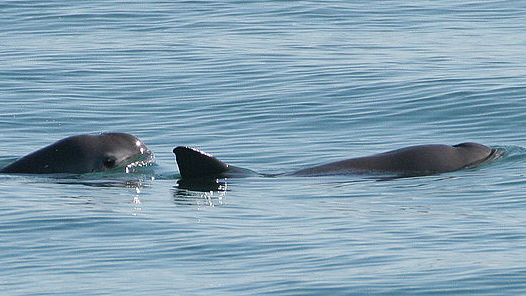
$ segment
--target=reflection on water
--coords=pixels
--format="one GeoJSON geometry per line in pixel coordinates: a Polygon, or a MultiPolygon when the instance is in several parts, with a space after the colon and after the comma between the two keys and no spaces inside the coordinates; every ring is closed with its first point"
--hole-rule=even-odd
{"type": "Polygon", "coordinates": [[[173,193],[174,203],[177,205],[189,206],[187,205],[208,206],[214,206],[223,205],[227,190],[227,185],[226,181],[221,181],[217,179],[207,179],[185,180],[181,179],[177,181],[177,185],[172,189],[173,193]]]}
{"type": "Polygon", "coordinates": [[[135,188],[138,190],[146,186],[149,186],[149,184],[145,184],[146,181],[144,179],[124,180],[115,179],[113,180],[90,180],[68,179],[60,179],[54,183],[61,184],[68,184],[83,185],[91,187],[112,187],[131,188],[135,188]]]}
{"type": "Polygon", "coordinates": [[[218,179],[193,179],[187,180],[181,179],[177,181],[178,188],[182,190],[196,191],[205,192],[216,191],[220,192],[224,192],[227,190],[227,186],[226,179],[222,179],[225,181],[221,181],[218,179]]]}

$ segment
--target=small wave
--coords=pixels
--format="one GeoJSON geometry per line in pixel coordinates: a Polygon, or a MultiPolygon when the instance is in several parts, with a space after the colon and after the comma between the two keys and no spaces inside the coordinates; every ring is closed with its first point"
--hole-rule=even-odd
{"type": "Polygon", "coordinates": [[[493,155],[490,160],[491,161],[499,160],[499,163],[505,165],[513,163],[519,163],[523,162],[526,158],[526,148],[520,146],[516,146],[512,145],[513,146],[492,146],[496,151],[493,155]]]}

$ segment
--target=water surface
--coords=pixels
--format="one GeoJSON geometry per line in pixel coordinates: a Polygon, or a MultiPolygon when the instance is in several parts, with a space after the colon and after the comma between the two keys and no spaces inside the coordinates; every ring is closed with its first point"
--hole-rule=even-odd
{"type": "Polygon", "coordinates": [[[210,1],[149,2],[51,1],[40,3],[5,1],[0,5],[0,128],[3,132],[0,159],[2,165],[61,138],[75,134],[117,131],[137,135],[156,155],[156,167],[131,174],[106,174],[65,179],[42,176],[0,175],[0,284],[4,295],[387,295],[525,294],[526,288],[526,220],[525,183],[526,61],[525,5],[515,1],[406,1],[402,4],[391,1],[273,1],[268,2],[210,1]],[[201,192],[180,187],[172,150],[177,145],[195,146],[232,164],[265,173],[287,172],[315,164],[371,154],[410,145],[435,143],[456,144],[468,140],[508,150],[501,160],[476,168],[441,175],[387,180],[358,176],[249,178],[222,180],[219,190],[201,192]]]}

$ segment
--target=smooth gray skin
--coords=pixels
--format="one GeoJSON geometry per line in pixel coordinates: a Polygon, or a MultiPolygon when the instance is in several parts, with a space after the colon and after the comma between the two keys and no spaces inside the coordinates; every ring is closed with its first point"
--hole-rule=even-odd
{"type": "Polygon", "coordinates": [[[495,151],[489,147],[475,143],[463,143],[452,146],[446,145],[428,145],[412,146],[370,156],[350,159],[326,164],[304,169],[291,173],[291,175],[303,176],[326,175],[348,173],[391,173],[399,175],[429,175],[454,171],[479,164],[489,158],[495,151]]]}
{"type": "Polygon", "coordinates": [[[179,146],[173,149],[181,176],[186,179],[222,177],[244,177],[252,175],[260,175],[250,170],[237,167],[226,164],[213,156],[195,148],[179,146]]]}
{"type": "MultiPolygon", "coordinates": [[[[479,164],[494,155],[495,149],[476,143],[462,143],[454,146],[444,145],[427,145],[413,146],[365,157],[355,158],[316,166],[280,175],[306,176],[314,176],[348,174],[361,174],[368,173],[391,174],[402,176],[414,176],[435,174],[454,171],[479,164]]],[[[174,151],[182,178],[225,177],[239,177],[258,174],[252,171],[231,166],[224,163],[211,155],[190,147],[176,147],[174,151]]]]}
{"type": "Polygon", "coordinates": [[[0,173],[43,174],[58,174],[62,173],[75,174],[79,174],[97,172],[101,172],[123,167],[129,164],[142,159],[150,159],[153,155],[144,144],[137,138],[132,135],[123,133],[104,133],[97,135],[79,135],[73,136],[63,139],[32,153],[25,156],[1,169],[0,173]]]}

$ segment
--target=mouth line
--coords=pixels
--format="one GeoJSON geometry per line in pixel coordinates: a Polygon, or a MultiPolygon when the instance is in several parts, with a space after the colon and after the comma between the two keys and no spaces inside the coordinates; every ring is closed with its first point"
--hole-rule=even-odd
{"type": "Polygon", "coordinates": [[[146,150],[145,152],[137,156],[133,157],[130,158],[125,161],[125,165],[119,166],[119,168],[125,167],[125,173],[130,173],[137,169],[138,168],[145,167],[153,165],[155,158],[154,154],[149,150],[146,150]]]}

